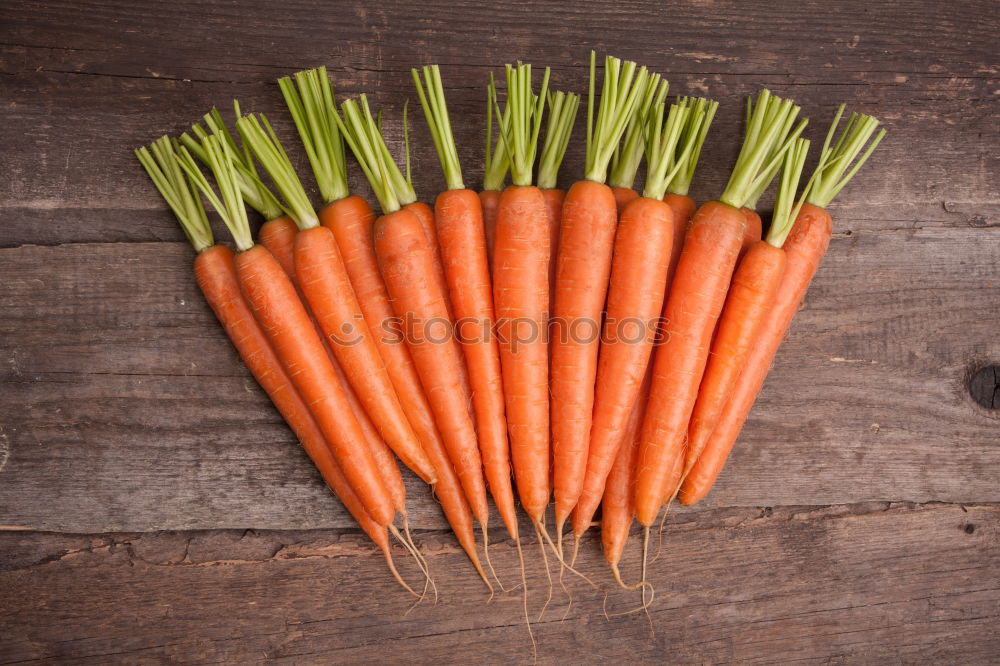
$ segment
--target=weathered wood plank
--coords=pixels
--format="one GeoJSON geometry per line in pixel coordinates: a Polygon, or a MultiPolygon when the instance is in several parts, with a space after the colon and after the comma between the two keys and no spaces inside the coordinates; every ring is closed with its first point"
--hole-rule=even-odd
{"type": "MultiPolygon", "coordinates": [[[[358,536],[331,531],[218,531],[96,535],[0,534],[0,587],[6,592],[0,610],[0,652],[3,662],[54,660],[82,663],[135,662],[322,663],[529,663],[531,655],[517,592],[501,594],[490,604],[468,565],[442,533],[418,534],[441,593],[439,605],[422,604],[406,615],[412,599],[391,585],[381,560],[358,536]]],[[[641,614],[604,619],[601,594],[567,575],[574,603],[565,622],[566,599],[556,586],[553,604],[542,622],[534,623],[541,663],[658,662],[685,663],[754,662],[991,664],[1000,650],[1000,507],[873,504],[822,508],[728,509],[672,517],[666,551],[649,571],[658,594],[648,619],[641,614]]],[[[638,595],[614,589],[593,535],[586,538],[577,565],[610,591],[609,611],[634,607],[638,595]]],[[[533,614],[539,611],[547,585],[537,550],[528,542],[528,586],[533,614]]],[[[504,581],[516,581],[516,551],[508,541],[493,546],[493,560],[504,581]]],[[[626,550],[624,572],[633,579],[638,569],[638,546],[635,537],[626,550]]],[[[397,555],[408,576],[414,572],[399,548],[397,555]]]]}
{"type": "MultiPolygon", "coordinates": [[[[1000,21],[990,2],[950,3],[948,22],[924,1],[873,7],[864,2],[842,3],[836,12],[815,3],[784,2],[771,8],[714,3],[662,11],[647,3],[610,6],[600,2],[532,4],[530,22],[519,18],[527,6],[517,2],[465,10],[450,3],[383,3],[376,10],[356,1],[325,10],[294,1],[276,15],[264,2],[245,2],[238,6],[162,3],[156,11],[117,0],[101,3],[20,3],[1,9],[6,36],[0,50],[0,90],[7,105],[0,140],[4,178],[0,183],[0,210],[10,222],[0,229],[0,244],[177,240],[182,237],[129,151],[163,133],[178,133],[213,105],[225,105],[236,95],[250,108],[271,113],[294,153],[301,158],[273,79],[303,67],[329,63],[336,88],[346,96],[367,90],[387,111],[387,130],[394,147],[400,144],[399,114],[403,100],[413,96],[407,68],[429,60],[446,64],[446,84],[469,184],[481,181],[483,86],[487,72],[518,56],[553,65],[556,85],[583,90],[588,46],[634,57],[667,74],[677,92],[715,95],[723,104],[699,170],[695,193],[701,200],[718,194],[739,142],[740,98],[764,85],[797,98],[813,121],[811,136],[820,137],[835,105],[842,101],[880,116],[892,133],[875,160],[880,174],[854,183],[839,210],[838,229],[998,225],[1000,185],[992,175],[1000,169],[998,113],[1000,68],[994,44],[1000,21]],[[435,37],[445,28],[454,34],[445,40],[435,37]],[[732,26],[745,26],[735,40],[732,26]],[[807,36],[798,26],[809,21],[807,36]]],[[[418,192],[430,197],[442,184],[419,112],[416,116],[415,180],[418,192]]],[[[582,141],[575,141],[563,173],[568,181],[582,170],[582,141]]]]}
{"type": "MultiPolygon", "coordinates": [[[[0,474],[0,524],[55,530],[92,532],[225,527],[288,528],[344,527],[351,523],[326,493],[277,416],[243,368],[197,292],[188,267],[190,251],[179,243],[22,247],[0,251],[0,339],[7,341],[0,373],[0,433],[9,458],[0,474]]],[[[980,362],[1000,358],[1000,338],[996,334],[1000,272],[1000,229],[925,229],[838,236],[782,351],[734,458],[708,502],[709,506],[843,503],[878,499],[957,502],[1000,501],[1000,413],[975,405],[964,386],[970,369],[980,362]]],[[[411,506],[418,527],[442,527],[438,508],[420,484],[413,484],[411,506]]]]}

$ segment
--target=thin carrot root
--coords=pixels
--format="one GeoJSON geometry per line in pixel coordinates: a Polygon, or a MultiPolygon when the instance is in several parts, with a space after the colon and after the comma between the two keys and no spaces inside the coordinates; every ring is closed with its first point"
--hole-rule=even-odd
{"type": "MultiPolygon", "coordinates": [[[[501,592],[505,593],[508,591],[502,584],[498,577],[490,559],[489,548],[488,528],[484,525],[482,526],[483,538],[483,542],[484,554],[487,565],[494,579],[499,587],[501,592]]],[[[488,604],[493,598],[494,595],[491,589],[490,597],[487,602],[488,604]]]]}
{"type": "Polygon", "coordinates": [[[546,600],[536,620],[540,622],[552,598],[553,587],[551,574],[545,549],[540,530],[542,530],[540,523],[536,523],[535,528],[540,550],[543,558],[543,561],[548,580],[548,592],[546,600]]]}
{"type": "Polygon", "coordinates": [[[641,590],[642,596],[642,602],[640,606],[626,611],[608,614],[606,609],[607,595],[605,595],[604,606],[604,613],[606,618],[628,615],[641,611],[646,613],[648,618],[648,610],[655,597],[655,588],[646,580],[649,528],[644,528],[643,555],[641,574],[641,580],[633,585],[628,585],[623,582],[617,563],[610,565],[613,575],[618,585],[625,590],[641,590]],[[649,591],[649,600],[645,599],[649,591]]]}
{"type": "Polygon", "coordinates": [[[653,558],[651,559],[650,564],[655,563],[661,555],[663,547],[663,536],[669,511],[673,498],[665,505],[658,532],[658,544],[656,552],[653,558]]]}
{"type": "MultiPolygon", "coordinates": [[[[558,581],[563,593],[568,597],[568,604],[560,622],[564,621],[568,616],[573,604],[572,594],[564,583],[564,579],[565,565],[560,566],[558,581]]],[[[557,528],[557,551],[561,562],[564,557],[562,542],[563,538],[563,525],[560,524],[557,528]]]]}
{"type": "Polygon", "coordinates": [[[408,515],[403,511],[402,518],[404,534],[412,549],[412,551],[418,559],[418,564],[422,563],[422,569],[425,574],[425,579],[424,594],[426,594],[428,584],[433,587],[434,597],[434,604],[436,605],[438,598],[436,585],[429,573],[429,564],[414,542],[409,526],[408,515]]]}
{"type": "Polygon", "coordinates": [[[584,574],[565,562],[547,531],[540,523],[536,523],[536,533],[538,533],[540,538],[544,537],[545,541],[549,544],[550,548],[556,556],[561,565],[581,578],[597,591],[603,591],[603,589],[584,574]]]}
{"type": "Polygon", "coordinates": [[[435,582],[429,572],[429,568],[425,558],[421,554],[409,535],[408,524],[404,517],[404,529],[407,533],[405,537],[395,526],[390,524],[388,527],[390,533],[399,540],[415,559],[418,565],[425,577],[425,584],[423,594],[419,595],[419,600],[410,610],[420,603],[426,597],[428,585],[432,589],[434,596],[434,603],[436,604],[438,600],[438,594],[435,582]]]}
{"type": "Polygon", "coordinates": [[[387,544],[382,549],[387,565],[394,579],[407,591],[413,596],[418,598],[418,602],[424,598],[424,596],[416,592],[407,584],[398,571],[395,565],[390,549],[387,544]]]}
{"type": "Polygon", "coordinates": [[[526,581],[526,570],[523,552],[519,538],[515,537],[515,542],[519,558],[519,562],[521,578],[521,585],[523,589],[523,610],[526,626],[532,645],[532,654],[533,662],[537,660],[537,644],[531,627],[529,614],[528,601],[528,589],[526,581]]]}
{"type": "Polygon", "coordinates": [[[570,562],[570,566],[575,566],[575,562],[577,558],[579,552],[580,542],[580,535],[574,535],[574,544],[573,551],[570,562]]]}

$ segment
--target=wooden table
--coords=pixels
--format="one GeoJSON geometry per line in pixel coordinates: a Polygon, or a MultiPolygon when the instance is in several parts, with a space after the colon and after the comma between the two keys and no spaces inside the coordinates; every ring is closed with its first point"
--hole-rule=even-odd
{"type": "MultiPolygon", "coordinates": [[[[408,479],[416,537],[436,576],[441,601],[407,611],[411,601],[390,579],[380,558],[324,486],[278,416],[240,363],[197,291],[190,274],[191,249],[130,151],[165,133],[177,134],[211,107],[238,97],[246,109],[268,112],[300,165],[306,166],[274,81],[283,74],[326,63],[342,97],[365,91],[382,108],[393,150],[400,148],[402,101],[414,98],[408,68],[441,63],[468,183],[480,183],[485,76],[517,58],[551,66],[556,87],[584,90],[588,48],[636,59],[666,74],[674,93],[709,95],[722,102],[695,184],[700,201],[719,193],[738,146],[742,99],[764,86],[797,99],[820,139],[837,103],[879,116],[890,132],[882,148],[833,208],[836,236],[724,476],[705,503],[670,515],[663,554],[650,570],[657,597],[649,613],[604,619],[601,594],[569,575],[572,609],[557,584],[549,612],[534,624],[540,662],[745,661],[994,663],[1000,656],[1000,417],[997,374],[981,373],[969,389],[975,370],[1000,361],[1000,16],[993,2],[765,3],[700,2],[669,7],[637,2],[470,3],[162,2],[143,8],[122,0],[41,3],[5,1],[0,9],[0,309],[0,662],[455,663],[531,661],[518,590],[487,597],[425,488],[408,479]]],[[[413,115],[415,185],[426,198],[443,186],[421,115],[413,115]]],[[[594,532],[582,545],[579,568],[607,590],[610,609],[628,609],[638,598],[612,586],[594,532]]],[[[506,586],[517,583],[515,550],[498,525],[491,532],[493,562],[506,586]]],[[[542,605],[546,581],[535,541],[527,540],[532,614],[542,605]]],[[[578,133],[563,171],[567,183],[582,171],[582,133],[578,133]]],[[[622,566],[628,579],[638,576],[638,547],[633,539],[622,566]]],[[[351,182],[365,193],[356,167],[351,182]]]]}

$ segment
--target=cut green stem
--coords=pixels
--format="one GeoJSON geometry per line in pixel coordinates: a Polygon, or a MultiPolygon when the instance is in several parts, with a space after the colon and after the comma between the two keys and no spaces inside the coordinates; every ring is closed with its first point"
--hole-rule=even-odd
{"type": "Polygon", "coordinates": [[[682,135],[679,146],[687,146],[690,141],[692,147],[684,159],[678,158],[680,165],[674,177],[666,188],[668,192],[684,196],[688,195],[703,145],[718,108],[718,102],[704,98],[694,98],[680,97],[679,102],[686,102],[692,112],[688,114],[688,119],[682,131],[682,135]]]}
{"type": "Polygon", "coordinates": [[[448,190],[460,190],[465,188],[461,172],[461,167],[448,113],[440,72],[439,65],[422,67],[424,85],[417,69],[412,69],[411,72],[445,178],[448,190]]]}
{"type": "Polygon", "coordinates": [[[214,243],[212,231],[204,208],[198,196],[193,190],[191,182],[179,165],[177,156],[178,142],[164,135],[151,144],[149,148],[143,147],[133,151],[174,214],[195,251],[199,253],[211,247],[214,243]]]}
{"type": "Polygon", "coordinates": [[[615,151],[611,167],[611,174],[608,182],[612,187],[633,188],[638,169],[645,154],[645,139],[646,121],[650,112],[656,105],[664,103],[669,90],[669,83],[658,74],[649,75],[645,91],[641,98],[637,112],[632,115],[621,144],[615,151]]]}
{"type": "Polygon", "coordinates": [[[325,204],[344,198],[349,194],[343,138],[333,117],[336,103],[326,68],[323,66],[315,69],[298,72],[292,77],[284,77],[277,80],[304,147],[314,174],[321,197],[325,204]]]}
{"type": "Polygon", "coordinates": [[[498,191],[502,190],[510,164],[504,139],[504,132],[509,128],[510,118],[510,106],[506,107],[502,116],[497,114],[497,121],[499,125],[499,130],[494,149],[492,125],[495,110],[498,106],[495,81],[491,72],[487,92],[486,148],[484,163],[484,169],[483,190],[488,191],[498,191]]]}
{"type": "Polygon", "coordinates": [[[238,171],[234,163],[236,158],[227,142],[218,135],[206,136],[201,145],[205,152],[208,165],[218,187],[219,193],[215,192],[205,175],[200,171],[194,158],[186,148],[181,148],[178,163],[220,216],[233,237],[238,250],[242,252],[251,249],[254,245],[246,210],[240,191],[238,171]]]}
{"type": "Polygon", "coordinates": [[[810,145],[809,140],[797,138],[791,149],[785,152],[774,207],[771,223],[767,237],[767,242],[777,248],[781,248],[791,230],[811,183],[807,187],[801,198],[796,202],[795,197],[810,145]]]}
{"type": "Polygon", "coordinates": [[[300,229],[306,229],[318,226],[319,222],[314,209],[290,160],[268,120],[264,114],[249,114],[238,119],[236,125],[242,139],[270,177],[282,199],[281,207],[300,229]]]}
{"type": "MultiPolygon", "coordinates": [[[[650,109],[644,122],[644,143],[647,162],[647,176],[643,196],[659,200],[665,196],[668,183],[672,181],[692,151],[695,139],[694,135],[688,137],[687,145],[681,146],[680,141],[684,128],[689,122],[689,117],[695,110],[684,100],[671,105],[668,114],[664,102],[660,102],[650,109]]],[[[700,110],[696,113],[704,114],[704,110],[700,110]]],[[[697,119],[698,124],[703,119],[697,119]]]]}
{"type": "Polygon", "coordinates": [[[640,68],[636,74],[636,63],[606,56],[600,105],[595,118],[594,101],[596,90],[596,53],[592,51],[590,62],[590,78],[588,104],[588,122],[585,179],[601,183],[605,183],[609,164],[626,128],[639,107],[640,98],[646,90],[649,73],[645,67],[640,68]]]}
{"type": "MultiPolygon", "coordinates": [[[[784,152],[791,147],[791,140],[786,140],[790,127],[801,110],[790,101],[774,97],[766,88],[759,94],[756,106],[748,100],[747,124],[743,145],[727,186],[719,200],[738,208],[744,205],[760,189],[762,184],[773,178],[772,168],[776,164],[780,165],[784,152]]],[[[801,132],[804,124],[796,131],[801,132]]]]}
{"type": "Polygon", "coordinates": [[[835,145],[830,145],[845,108],[843,103],[838,109],[824,142],[819,163],[810,181],[812,188],[805,201],[825,209],[861,168],[884,138],[886,131],[882,129],[871,139],[880,122],[872,116],[852,112],[835,145]]]}
{"type": "MultiPolygon", "coordinates": [[[[533,167],[538,151],[538,142],[547,95],[550,72],[548,67],[544,71],[540,92],[536,95],[532,89],[532,78],[531,65],[519,62],[516,66],[506,65],[505,69],[507,85],[506,107],[510,115],[510,123],[501,128],[501,137],[510,160],[510,168],[513,184],[519,186],[528,186],[532,184],[533,167]]],[[[497,117],[503,117],[497,108],[497,117]]]]}
{"type": "MultiPolygon", "coordinates": [[[[200,142],[210,134],[217,134],[230,146],[231,152],[235,155],[241,192],[245,203],[269,220],[280,216],[283,212],[279,203],[273,193],[262,183],[257,175],[256,168],[247,148],[239,146],[218,110],[214,108],[202,118],[208,130],[197,124],[192,126],[193,137],[187,133],[181,134],[180,141],[203,165],[208,166],[207,156],[200,142]]],[[[240,117],[240,109],[238,101],[234,100],[233,104],[236,118],[240,117]]]]}
{"type": "MultiPolygon", "coordinates": [[[[416,196],[409,178],[405,177],[392,157],[388,149],[376,118],[372,115],[365,95],[361,95],[358,101],[348,100],[341,104],[341,113],[334,116],[343,135],[359,163],[377,198],[384,214],[389,214],[416,200],[416,196]]],[[[408,145],[408,135],[404,140],[408,145]]],[[[407,147],[407,164],[409,151],[407,147]]]]}
{"type": "Polygon", "coordinates": [[[548,120],[545,139],[540,155],[537,182],[538,187],[544,189],[554,189],[557,185],[558,173],[566,152],[575,122],[580,102],[580,95],[561,91],[548,94],[548,120]]]}

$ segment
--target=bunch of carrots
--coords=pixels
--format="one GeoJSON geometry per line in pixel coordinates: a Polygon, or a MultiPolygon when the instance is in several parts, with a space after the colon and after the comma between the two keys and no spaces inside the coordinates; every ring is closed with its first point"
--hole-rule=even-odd
{"type": "Polygon", "coordinates": [[[583,174],[567,191],[557,189],[558,174],[576,122],[582,96],[549,88],[549,69],[537,78],[528,64],[506,65],[502,87],[491,76],[487,88],[485,169],[481,192],[467,188],[437,65],[411,71],[416,91],[443,173],[445,188],[433,202],[420,200],[410,180],[409,135],[402,162],[392,155],[382,134],[381,116],[363,96],[337,103],[325,67],[279,79],[279,87],[306,154],[322,204],[318,209],[266,116],[243,113],[235,102],[235,132],[216,109],[178,138],[163,137],[135,152],[192,243],[196,281],[245,363],[294,432],[331,490],[380,549],[395,579],[421,599],[434,587],[428,564],[410,534],[401,462],[433,488],[456,538],[492,595],[488,542],[490,497],[519,554],[526,617],[528,602],[517,502],[521,505],[542,549],[571,571],[583,536],[599,515],[604,555],[619,586],[642,590],[643,608],[653,601],[645,573],[651,527],[676,499],[688,506],[706,496],[724,465],[832,236],[828,206],[868,159],[885,134],[874,117],[852,113],[840,131],[844,107],[838,108],[810,177],[803,177],[810,146],[798,106],[765,90],[747,101],[744,139],[728,182],[718,199],[697,205],[688,194],[718,103],[704,98],[668,98],[668,81],[635,63],[606,57],[599,92],[596,56],[591,52],[583,174]],[[634,518],[643,526],[643,570],[638,584],[626,586],[618,566],[634,518]],[[390,535],[409,552],[425,578],[419,594],[396,570],[390,535]],[[348,188],[348,151],[369,181],[380,212],[348,188]],[[215,243],[204,202],[223,220],[236,249],[215,243]],[[776,183],[773,212],[765,233],[756,202],[776,183]],[[247,206],[266,220],[254,240],[247,206]],[[567,521],[574,539],[571,558],[562,549],[567,521]],[[545,523],[550,500],[554,503],[554,536],[545,523]],[[478,524],[484,538],[481,562],[473,528],[478,524]],[[641,189],[635,178],[645,161],[641,189]]]}

